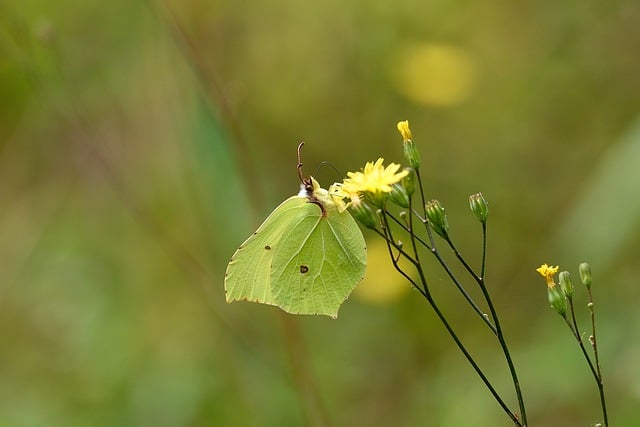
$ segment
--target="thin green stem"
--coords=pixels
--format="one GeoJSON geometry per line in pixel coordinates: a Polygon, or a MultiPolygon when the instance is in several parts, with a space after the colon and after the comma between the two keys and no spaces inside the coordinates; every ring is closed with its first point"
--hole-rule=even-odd
{"type": "MultiPolygon", "coordinates": [[[[435,242],[428,224],[426,210],[423,184],[420,175],[419,169],[415,170],[417,180],[419,185],[419,190],[421,203],[423,210],[423,215],[422,217],[412,209],[411,204],[409,209],[410,213],[410,219],[412,212],[420,218],[422,223],[425,225],[431,246],[416,236],[420,242],[435,255],[441,265],[445,270],[458,289],[473,309],[494,333],[495,334],[497,332],[495,327],[475,302],[457,279],[437,250],[435,248],[435,242]]],[[[411,231],[404,229],[414,236],[413,228],[411,231]]],[[[393,220],[399,223],[396,219],[392,216],[393,220]]]]}
{"type": "MultiPolygon", "coordinates": [[[[516,425],[520,427],[524,427],[527,425],[521,423],[517,416],[513,413],[500,396],[479,366],[468,351],[447,320],[445,315],[439,308],[429,291],[427,281],[416,251],[415,254],[415,266],[419,274],[424,291],[423,295],[430,305],[447,331],[467,360],[471,365],[495,399],[516,425]]],[[[401,269],[391,251],[391,244],[394,240],[390,229],[386,211],[383,209],[381,213],[383,220],[383,226],[385,230],[387,244],[395,268],[417,288],[420,289],[410,277],[401,269]]],[[[414,250],[416,250],[415,240],[412,239],[414,250]]],[[[409,233],[413,236],[414,233],[409,233]]]]}
{"type": "Polygon", "coordinates": [[[374,231],[386,240],[387,246],[389,254],[395,269],[404,277],[408,280],[415,289],[419,291],[422,295],[426,297],[427,290],[419,287],[413,279],[400,268],[398,262],[397,258],[393,255],[393,249],[396,249],[403,256],[415,265],[416,264],[414,259],[400,248],[391,240],[387,236],[378,230],[376,228],[374,231]]]}
{"type": "MultiPolygon", "coordinates": [[[[413,215],[409,214],[409,228],[408,232],[411,237],[411,241],[414,254],[414,257],[416,262],[416,266],[419,271],[423,271],[420,264],[419,253],[417,249],[416,240],[416,236],[413,230],[413,215]]],[[[412,202],[412,198],[409,198],[409,210],[411,213],[412,202]]],[[[423,281],[425,291],[427,291],[426,281],[423,281]]],[[[421,276],[422,278],[422,273],[421,276]]]]}
{"type": "Polygon", "coordinates": [[[394,241],[388,226],[388,222],[385,217],[383,220],[382,226],[384,233],[376,229],[374,231],[383,237],[386,241],[389,254],[395,269],[412,284],[412,286],[416,289],[426,298],[429,292],[427,287],[422,288],[418,286],[414,279],[409,276],[398,264],[398,260],[393,253],[392,247],[399,251],[399,253],[407,259],[417,268],[418,268],[419,263],[408,254],[401,249],[394,241]]]}
{"type": "MultiPolygon", "coordinates": [[[[397,224],[405,231],[410,234],[412,229],[411,225],[408,227],[399,220],[397,218],[387,211],[387,215],[397,224]]],[[[431,249],[428,243],[423,240],[418,236],[414,235],[415,239],[420,243],[426,248],[430,250],[431,249]]],[[[409,215],[410,217],[411,219],[411,215],[409,215]]]]}
{"type": "Polygon", "coordinates": [[[509,369],[517,397],[519,407],[521,414],[523,425],[526,426],[527,422],[526,410],[523,396],[517,373],[507,344],[503,333],[499,318],[485,283],[484,277],[484,273],[486,238],[486,226],[483,226],[483,259],[481,268],[482,276],[477,276],[450,239],[450,238],[445,239],[459,260],[478,284],[485,299],[495,325],[495,332],[509,369]]]}
{"type": "Polygon", "coordinates": [[[484,278],[481,278],[480,285],[483,294],[485,298],[495,324],[498,340],[503,351],[504,356],[507,362],[508,366],[513,382],[516,393],[523,424],[525,427],[527,424],[527,419],[525,406],[521,388],[515,367],[507,344],[505,340],[498,316],[484,282],[484,278]]]}
{"type": "Polygon", "coordinates": [[[429,293],[426,298],[437,315],[460,350],[464,355],[485,384],[491,393],[499,404],[517,426],[522,427],[526,427],[526,422],[523,417],[522,423],[518,418],[505,403],[491,384],[473,358],[468,352],[446,319],[444,315],[440,310],[429,293]]]}
{"type": "Polygon", "coordinates": [[[589,367],[596,382],[599,382],[599,377],[596,369],[590,357],[589,356],[581,336],[580,335],[579,329],[575,315],[574,305],[572,299],[568,299],[569,305],[569,310],[571,314],[571,323],[565,315],[563,317],[568,326],[577,342],[589,367]]]}
{"type": "MultiPolygon", "coordinates": [[[[579,333],[579,329],[575,315],[575,311],[572,299],[568,298],[569,305],[571,316],[571,323],[564,315],[563,317],[577,342],[596,382],[599,392],[600,401],[603,415],[604,427],[608,426],[608,419],[602,379],[597,360],[597,354],[594,346],[594,354],[596,359],[596,363],[595,367],[589,356],[583,341],[579,333]]],[[[594,334],[590,340],[593,347],[595,344],[594,334]]],[[[593,324],[594,320],[592,317],[592,331],[594,331],[593,324]]]]}
{"type": "Polygon", "coordinates": [[[442,257],[440,253],[417,236],[416,235],[413,229],[413,216],[409,214],[409,220],[410,224],[408,228],[403,224],[390,213],[386,212],[387,215],[411,236],[414,252],[417,258],[417,247],[416,240],[432,252],[436,257],[439,263],[445,271],[456,287],[465,299],[482,320],[492,330],[495,335],[496,332],[495,326],[491,322],[486,314],[480,308],[459,281],[442,257]]]}
{"type": "Polygon", "coordinates": [[[605,427],[608,427],[608,419],[604,389],[603,379],[600,366],[596,335],[596,327],[594,307],[591,289],[592,288],[588,287],[588,307],[590,312],[592,331],[590,339],[594,354],[597,373],[597,380],[600,399],[603,416],[603,420],[605,427]]]}
{"type": "Polygon", "coordinates": [[[427,218],[426,211],[424,192],[422,181],[420,175],[419,169],[415,169],[416,177],[419,185],[420,197],[422,207],[423,211],[423,218],[427,218]]]}
{"type": "Polygon", "coordinates": [[[484,313],[464,288],[458,279],[457,279],[448,265],[441,255],[439,251],[434,247],[431,251],[446,272],[457,288],[461,293],[475,312],[479,315],[482,320],[491,330],[495,334],[497,334],[497,329],[488,317],[486,313],[484,313]]]}
{"type": "Polygon", "coordinates": [[[487,226],[486,222],[482,222],[482,255],[481,268],[480,277],[485,278],[486,258],[487,236],[487,226]]]}

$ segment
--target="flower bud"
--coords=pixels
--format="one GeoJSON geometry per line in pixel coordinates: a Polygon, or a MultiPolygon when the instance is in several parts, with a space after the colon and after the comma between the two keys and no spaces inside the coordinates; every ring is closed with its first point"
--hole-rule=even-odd
{"type": "Polygon", "coordinates": [[[545,263],[535,270],[539,273],[545,278],[548,288],[552,288],[556,286],[556,285],[552,277],[558,272],[559,266],[550,266],[545,263]]]}
{"type": "Polygon", "coordinates": [[[412,140],[412,134],[409,125],[408,121],[402,121],[397,124],[398,130],[403,138],[403,144],[404,154],[410,166],[415,169],[418,169],[420,165],[420,154],[418,150],[412,140]]]}
{"type": "Polygon", "coordinates": [[[481,223],[486,223],[488,216],[488,204],[481,193],[477,193],[469,196],[469,202],[471,210],[474,213],[481,223]]]}
{"type": "Polygon", "coordinates": [[[375,229],[378,223],[376,216],[372,208],[364,201],[359,199],[355,199],[350,205],[348,209],[355,219],[359,222],[364,226],[371,229],[375,229]]]}
{"type": "Polygon", "coordinates": [[[581,281],[588,289],[591,287],[592,279],[590,266],[588,263],[584,262],[579,265],[579,273],[581,281]]]}
{"type": "Polygon", "coordinates": [[[410,166],[415,169],[418,169],[420,165],[420,154],[418,150],[412,140],[406,140],[403,144],[405,158],[406,158],[410,166]]]}
{"type": "Polygon", "coordinates": [[[559,273],[559,281],[561,288],[562,292],[566,298],[571,299],[573,295],[573,288],[570,275],[568,271],[563,271],[559,273]]]}
{"type": "Polygon", "coordinates": [[[411,140],[412,138],[412,134],[410,129],[408,120],[404,120],[406,121],[401,121],[397,123],[397,128],[399,132],[403,138],[403,140],[411,140]]]}
{"type": "Polygon", "coordinates": [[[551,306],[559,314],[563,317],[566,317],[566,313],[567,307],[565,298],[563,294],[555,287],[551,288],[548,288],[548,299],[551,306]]]}
{"type": "Polygon", "coordinates": [[[433,200],[428,202],[427,202],[425,206],[426,210],[427,218],[433,229],[437,233],[444,238],[448,238],[448,223],[446,214],[444,209],[438,200],[433,200]]]}
{"type": "Polygon", "coordinates": [[[404,187],[400,184],[396,183],[397,184],[392,184],[392,189],[390,193],[390,198],[392,202],[399,206],[403,208],[409,208],[409,197],[404,187]]]}
{"type": "Polygon", "coordinates": [[[376,208],[383,208],[386,202],[389,197],[390,193],[386,192],[364,192],[364,199],[376,208]]]}
{"type": "Polygon", "coordinates": [[[415,191],[415,179],[416,181],[415,171],[410,167],[403,168],[409,173],[402,179],[401,183],[405,190],[410,199],[415,191]]]}

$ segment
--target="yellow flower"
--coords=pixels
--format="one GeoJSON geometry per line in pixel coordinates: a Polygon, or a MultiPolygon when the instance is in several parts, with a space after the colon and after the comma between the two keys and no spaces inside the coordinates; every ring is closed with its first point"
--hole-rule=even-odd
{"type": "Polygon", "coordinates": [[[410,129],[408,120],[404,120],[406,121],[401,121],[397,123],[397,128],[404,140],[411,140],[412,138],[412,134],[410,129]]]}
{"type": "Polygon", "coordinates": [[[551,289],[555,287],[556,285],[552,277],[558,272],[559,266],[548,266],[547,264],[543,264],[535,271],[539,272],[546,279],[548,288],[551,289]]]}
{"type": "Polygon", "coordinates": [[[386,168],[382,165],[384,158],[379,158],[375,163],[371,162],[367,162],[364,168],[363,172],[347,172],[348,177],[343,182],[342,189],[349,194],[356,194],[369,193],[375,195],[382,193],[389,193],[392,189],[391,185],[398,182],[408,175],[408,170],[403,170],[398,173],[401,165],[393,163],[389,164],[386,168]]]}

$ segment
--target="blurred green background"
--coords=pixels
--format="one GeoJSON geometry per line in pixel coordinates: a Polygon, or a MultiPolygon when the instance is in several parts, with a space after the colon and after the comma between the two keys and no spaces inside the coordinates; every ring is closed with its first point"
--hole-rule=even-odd
{"type": "MultiPolygon", "coordinates": [[[[329,161],[343,174],[379,157],[400,163],[404,159],[395,123],[408,118],[423,158],[423,174],[429,198],[438,198],[447,208],[453,236],[472,262],[478,262],[480,227],[468,211],[467,195],[481,190],[490,203],[488,278],[521,378],[532,426],[591,426],[600,416],[595,384],[560,318],[548,308],[544,280],[533,270],[545,261],[577,275],[578,262],[592,262],[601,351],[612,426],[632,426],[640,424],[640,294],[638,260],[640,237],[640,3],[636,0],[544,2],[390,1],[317,2],[265,1],[4,1],[0,5],[0,426],[409,426],[510,425],[507,419],[446,335],[422,299],[394,274],[372,235],[368,235],[371,261],[367,282],[344,305],[338,319],[287,316],[272,306],[224,303],[223,276],[230,255],[276,205],[299,190],[295,169],[297,142],[305,140],[304,167],[326,186],[342,176],[320,162],[329,161]]],[[[505,365],[490,336],[461,305],[449,282],[433,267],[432,284],[449,316],[508,402],[516,407],[505,365]]]]}

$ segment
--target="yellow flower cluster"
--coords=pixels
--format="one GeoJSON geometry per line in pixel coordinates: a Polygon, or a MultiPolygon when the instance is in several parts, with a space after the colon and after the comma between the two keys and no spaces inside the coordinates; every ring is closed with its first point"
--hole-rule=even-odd
{"type": "Polygon", "coordinates": [[[359,194],[368,193],[374,195],[382,193],[388,193],[392,191],[392,185],[398,182],[408,175],[408,170],[397,171],[402,167],[398,164],[392,163],[385,167],[383,166],[384,158],[379,158],[375,163],[371,162],[367,162],[362,172],[347,172],[348,177],[342,182],[342,190],[349,194],[359,194]]]}

